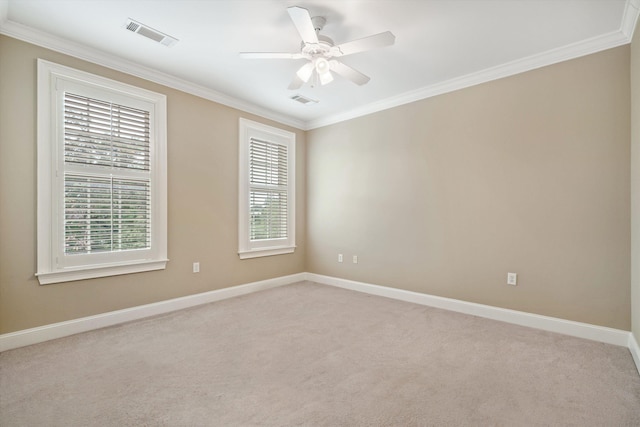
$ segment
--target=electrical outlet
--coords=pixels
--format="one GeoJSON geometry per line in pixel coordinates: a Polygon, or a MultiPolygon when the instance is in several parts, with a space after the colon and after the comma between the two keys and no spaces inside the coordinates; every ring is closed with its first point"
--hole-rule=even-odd
{"type": "Polygon", "coordinates": [[[358,257],[357,255],[353,255],[353,263],[356,264],[358,263],[358,257]]]}
{"type": "Polygon", "coordinates": [[[508,273],[507,276],[507,284],[515,286],[517,285],[517,274],[515,273],[508,273]]]}
{"type": "Polygon", "coordinates": [[[193,273],[199,273],[200,271],[200,266],[199,262],[194,262],[193,265],[193,273]]]}
{"type": "Polygon", "coordinates": [[[343,262],[343,254],[338,254],[338,262],[341,263],[343,262]]]}

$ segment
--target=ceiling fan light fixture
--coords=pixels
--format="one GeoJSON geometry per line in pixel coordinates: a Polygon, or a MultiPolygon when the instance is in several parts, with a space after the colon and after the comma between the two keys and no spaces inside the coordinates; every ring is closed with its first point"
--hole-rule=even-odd
{"type": "Polygon", "coordinates": [[[296,73],[299,78],[304,82],[308,82],[311,77],[312,74],[314,69],[314,64],[310,62],[308,62],[299,69],[296,73]]]}
{"type": "Polygon", "coordinates": [[[324,85],[329,83],[333,81],[334,79],[332,73],[329,71],[326,72],[321,74],[320,73],[318,74],[321,85],[324,85]]]}
{"type": "Polygon", "coordinates": [[[318,74],[322,76],[323,75],[327,74],[330,70],[330,66],[329,61],[323,57],[319,57],[315,59],[314,64],[316,70],[318,74]]]}

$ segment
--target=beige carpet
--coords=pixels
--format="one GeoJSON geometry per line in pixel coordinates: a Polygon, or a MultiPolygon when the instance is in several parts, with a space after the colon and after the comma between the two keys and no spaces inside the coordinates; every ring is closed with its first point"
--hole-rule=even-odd
{"type": "Polygon", "coordinates": [[[342,426],[567,426],[640,426],[640,378],[627,349],[311,283],[305,282],[6,352],[0,354],[0,424],[4,426],[342,426]]]}

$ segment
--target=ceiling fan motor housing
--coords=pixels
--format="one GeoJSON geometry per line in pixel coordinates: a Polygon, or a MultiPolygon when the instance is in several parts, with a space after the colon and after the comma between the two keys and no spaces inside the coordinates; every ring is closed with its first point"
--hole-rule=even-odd
{"type": "Polygon", "coordinates": [[[326,19],[320,16],[316,16],[311,18],[311,21],[316,32],[317,33],[322,30],[324,26],[326,23],[326,19]]]}
{"type": "Polygon", "coordinates": [[[326,23],[326,18],[319,16],[311,17],[312,24],[317,36],[318,43],[308,43],[302,42],[301,47],[302,53],[308,55],[309,59],[321,56],[326,57],[330,57],[330,49],[335,45],[332,39],[319,33],[324,27],[326,23]]]}
{"type": "Polygon", "coordinates": [[[330,56],[330,51],[334,44],[333,40],[330,38],[319,34],[318,39],[318,43],[306,43],[302,42],[301,49],[302,53],[309,56],[311,58],[318,56],[330,56]]]}

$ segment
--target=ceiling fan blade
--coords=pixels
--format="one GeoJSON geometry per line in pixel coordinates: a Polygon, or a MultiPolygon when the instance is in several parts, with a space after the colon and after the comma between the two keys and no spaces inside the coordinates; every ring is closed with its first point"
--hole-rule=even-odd
{"type": "Polygon", "coordinates": [[[318,43],[317,35],[309,13],[307,9],[296,6],[286,8],[294,24],[304,43],[318,43]]]}
{"type": "Polygon", "coordinates": [[[367,76],[347,65],[341,62],[334,60],[330,61],[331,70],[351,81],[356,84],[363,85],[370,81],[370,77],[367,76]]]}
{"type": "Polygon", "coordinates": [[[352,54],[372,49],[393,45],[395,41],[395,36],[389,31],[370,36],[344,43],[336,46],[332,48],[333,56],[343,56],[352,54]]]}
{"type": "Polygon", "coordinates": [[[249,59],[299,59],[305,57],[300,53],[288,53],[266,52],[241,52],[240,55],[242,58],[249,59]]]}

